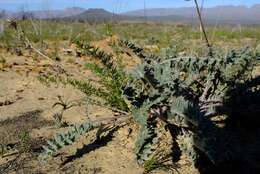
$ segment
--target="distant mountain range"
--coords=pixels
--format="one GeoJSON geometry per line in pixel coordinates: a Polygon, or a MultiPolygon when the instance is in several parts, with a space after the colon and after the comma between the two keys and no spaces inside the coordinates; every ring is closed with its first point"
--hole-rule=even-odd
{"type": "MultiPolygon", "coordinates": [[[[205,8],[202,10],[202,14],[205,21],[209,23],[228,23],[235,24],[239,23],[244,24],[260,24],[260,4],[255,5],[251,7],[241,6],[231,6],[233,5],[225,6],[218,6],[209,8],[205,8]]],[[[170,21],[176,19],[176,16],[180,21],[187,22],[191,22],[195,20],[193,19],[197,19],[197,15],[196,10],[194,7],[184,7],[182,8],[159,8],[136,10],[123,13],[123,15],[132,16],[142,16],[146,15],[148,19],[153,20],[157,19],[158,20],[163,20],[170,21]]]]}
{"type": "MultiPolygon", "coordinates": [[[[24,17],[22,16],[34,17],[32,18],[43,19],[58,18],[62,18],[70,16],[73,16],[84,12],[86,9],[78,7],[71,7],[73,8],[68,8],[61,10],[49,10],[31,11],[23,11],[15,12],[5,11],[5,18],[19,18],[17,19],[24,17]]],[[[1,12],[1,8],[0,10],[1,12]]]]}
{"type": "MultiPolygon", "coordinates": [[[[88,21],[93,21],[97,22],[111,20],[141,21],[145,20],[150,21],[166,21],[173,22],[190,23],[197,22],[197,15],[195,7],[169,8],[161,8],[145,9],[131,11],[119,14],[112,13],[103,9],[86,9],[77,7],[73,7],[62,10],[36,11],[20,12],[12,13],[8,11],[6,17],[10,17],[21,18],[24,14],[33,16],[34,18],[45,19],[73,20],[88,21]]],[[[223,24],[260,24],[260,3],[251,7],[241,6],[219,6],[208,8],[204,8],[202,12],[203,17],[206,22],[212,24],[216,23],[223,24]]]]}

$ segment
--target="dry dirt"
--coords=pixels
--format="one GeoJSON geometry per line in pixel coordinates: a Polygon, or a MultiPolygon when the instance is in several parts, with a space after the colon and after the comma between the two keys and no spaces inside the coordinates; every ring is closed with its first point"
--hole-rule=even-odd
{"type": "MultiPolygon", "coordinates": [[[[46,140],[58,132],[64,131],[68,128],[57,128],[53,119],[53,114],[62,109],[58,107],[53,108],[52,105],[58,101],[58,96],[62,96],[62,98],[72,100],[78,100],[84,98],[84,94],[70,86],[56,85],[46,86],[37,79],[38,74],[57,71],[52,66],[54,63],[41,57],[35,58],[26,54],[18,57],[0,49],[1,56],[6,60],[5,64],[0,65],[0,144],[8,145],[10,147],[14,147],[21,142],[19,135],[26,131],[29,132],[30,138],[27,143],[30,148],[29,152],[21,153],[12,150],[0,158],[0,174],[19,173],[30,174],[51,173],[55,174],[59,173],[104,174],[138,174],[143,172],[143,168],[138,165],[133,152],[135,139],[137,135],[138,127],[132,123],[112,130],[100,140],[96,140],[95,135],[95,131],[81,138],[72,145],[61,150],[60,153],[44,162],[38,160],[38,156],[42,150],[41,146],[45,144],[46,140]]],[[[64,113],[63,119],[69,124],[82,123],[88,119],[97,120],[103,118],[108,118],[115,117],[115,113],[108,109],[92,105],[88,107],[88,118],[86,115],[86,106],[80,106],[74,107],[64,113]]],[[[83,79],[87,77],[95,80],[95,76],[83,67],[90,59],[86,57],[78,57],[62,52],[63,48],[61,48],[61,61],[57,63],[68,73],[75,77],[83,79]]],[[[179,173],[198,173],[193,169],[188,161],[182,160],[180,163],[183,167],[179,169],[179,173]]],[[[124,61],[131,68],[139,61],[123,54],[124,61]]],[[[111,51],[106,41],[101,41],[96,44],[108,51],[111,51]]],[[[154,173],[168,173],[163,171],[157,171],[154,173]]],[[[176,170],[172,173],[178,173],[176,170]]]]}

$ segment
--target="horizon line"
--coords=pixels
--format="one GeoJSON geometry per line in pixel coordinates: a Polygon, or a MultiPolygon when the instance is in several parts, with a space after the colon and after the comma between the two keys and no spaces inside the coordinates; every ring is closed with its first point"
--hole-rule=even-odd
{"type": "MultiPolygon", "coordinates": [[[[13,12],[18,12],[22,9],[26,12],[43,11],[49,11],[47,10],[53,11],[64,10],[72,8],[79,8],[87,10],[92,9],[102,9],[111,12],[113,12],[113,10],[105,8],[99,7],[92,7],[88,8],[77,6],[68,6],[63,8],[59,8],[41,9],[28,9],[30,10],[23,9],[23,5],[22,7],[15,9],[9,9],[1,8],[0,6],[0,11],[13,12]]],[[[233,4],[225,5],[218,5],[208,6],[204,6],[204,9],[207,8],[226,7],[228,6],[237,7],[245,7],[249,9],[257,5],[260,5],[260,3],[255,3],[257,4],[247,5],[231,5],[233,4]]],[[[196,7],[194,6],[182,6],[178,7],[155,7],[145,8],[146,10],[149,9],[172,9],[183,8],[187,8],[196,7]]],[[[137,9],[125,10],[119,13],[132,12],[130,11],[144,10],[144,8],[135,8],[137,9]]]]}

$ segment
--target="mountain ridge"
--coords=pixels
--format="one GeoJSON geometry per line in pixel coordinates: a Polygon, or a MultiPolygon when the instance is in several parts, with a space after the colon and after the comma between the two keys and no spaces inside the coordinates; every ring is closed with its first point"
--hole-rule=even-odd
{"type": "MultiPolygon", "coordinates": [[[[5,13],[5,18],[15,18],[19,19],[20,18],[24,15],[39,19],[59,18],[68,17],[66,16],[76,15],[84,12],[86,9],[79,7],[70,7],[60,10],[41,10],[23,11],[14,12],[4,10],[6,12],[5,13]]],[[[0,9],[0,13],[4,9],[0,9]]]]}
{"type": "MultiPolygon", "coordinates": [[[[217,23],[238,24],[260,24],[260,4],[256,4],[250,7],[244,6],[225,5],[221,6],[210,7],[208,8],[203,8],[202,13],[203,18],[205,22],[210,23],[214,23],[219,22],[217,23]]],[[[141,16],[146,16],[146,18],[151,19],[151,20],[157,18],[157,19],[170,21],[171,20],[171,16],[179,16],[182,20],[184,22],[193,22],[197,17],[197,13],[195,7],[182,7],[178,8],[157,8],[145,9],[130,11],[120,14],[134,17],[141,16]]]]}
{"type": "MultiPolygon", "coordinates": [[[[147,16],[163,16],[161,15],[167,16],[171,15],[176,14],[175,11],[178,13],[183,12],[182,10],[186,10],[184,12],[186,13],[187,10],[190,10],[190,13],[196,13],[196,11],[195,7],[180,7],[176,8],[172,7],[173,8],[156,8],[140,9],[129,11],[120,14],[123,14],[121,15],[135,16],[139,16],[144,15],[144,11],[147,16]]],[[[254,14],[257,10],[258,14],[260,14],[260,4],[256,4],[250,7],[239,5],[240,6],[232,5],[222,5],[211,7],[203,8],[203,10],[204,12],[208,10],[233,10],[231,11],[245,10],[248,12],[254,12],[254,14]]]]}
{"type": "MultiPolygon", "coordinates": [[[[61,10],[35,11],[23,12],[19,12],[11,14],[7,17],[21,18],[22,15],[25,14],[33,16],[34,18],[43,19],[73,20],[95,22],[102,22],[111,20],[138,21],[142,21],[171,22],[192,23],[197,22],[197,13],[195,7],[165,8],[155,8],[145,9],[130,11],[122,13],[113,13],[107,10],[100,8],[92,8],[86,9],[78,7],[72,7],[61,10]]],[[[204,21],[209,24],[213,24],[217,23],[222,24],[260,24],[260,4],[256,4],[250,7],[244,6],[225,5],[227,6],[218,6],[206,8],[203,9],[202,14],[204,21]]]]}

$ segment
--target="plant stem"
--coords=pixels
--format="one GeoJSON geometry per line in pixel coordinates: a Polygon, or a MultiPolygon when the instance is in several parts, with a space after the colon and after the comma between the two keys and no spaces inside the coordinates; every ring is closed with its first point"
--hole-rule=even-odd
{"type": "Polygon", "coordinates": [[[200,26],[202,30],[202,32],[204,36],[207,46],[209,50],[209,54],[208,52],[209,56],[211,56],[211,58],[213,54],[212,52],[212,48],[209,42],[205,29],[202,19],[202,18],[199,6],[197,0],[194,0],[196,7],[197,13],[199,18],[200,24],[200,26]]]}

